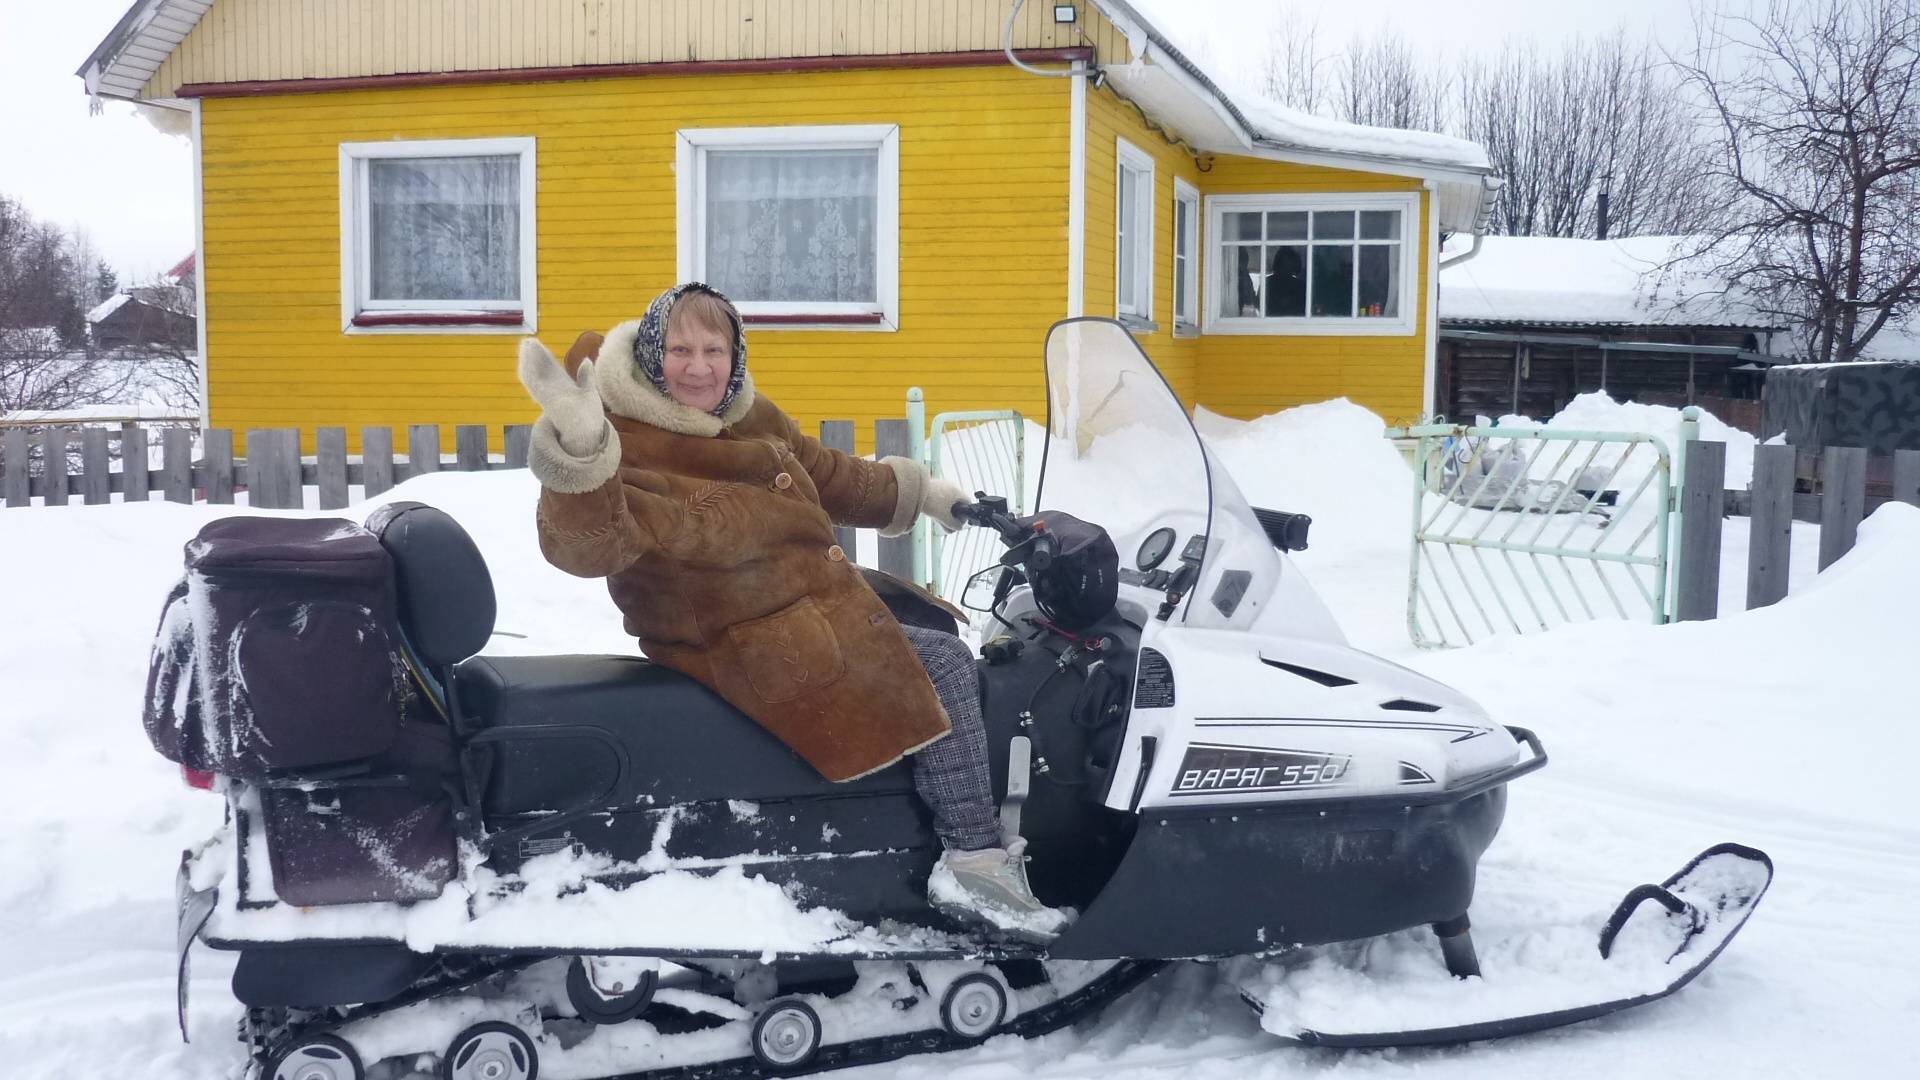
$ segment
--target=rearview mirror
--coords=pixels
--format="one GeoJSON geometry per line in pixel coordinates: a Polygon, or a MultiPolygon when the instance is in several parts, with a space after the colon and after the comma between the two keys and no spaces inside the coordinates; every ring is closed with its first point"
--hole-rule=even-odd
{"type": "Polygon", "coordinates": [[[1000,574],[1008,572],[1007,568],[996,564],[984,568],[970,577],[960,599],[960,606],[971,611],[988,612],[993,609],[1000,574]]]}

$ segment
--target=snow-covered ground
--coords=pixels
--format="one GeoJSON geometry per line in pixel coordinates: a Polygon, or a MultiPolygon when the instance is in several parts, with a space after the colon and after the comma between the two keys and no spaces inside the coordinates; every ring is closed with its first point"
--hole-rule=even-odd
{"type": "MultiPolygon", "coordinates": [[[[1513,786],[1505,828],[1482,863],[1473,921],[1484,943],[1524,929],[1594,921],[1632,884],[1663,877],[1700,848],[1730,838],[1768,849],[1779,867],[1774,889],[1720,963],[1675,999],[1578,1027],[1501,1043],[1434,1051],[1334,1052],[1286,1048],[1265,1035],[1216,967],[1180,964],[1084,1026],[1030,1042],[1001,1037],[971,1051],[865,1070],[904,1077],[1093,1076],[1123,1078],[1359,1075],[1608,1077],[1706,1073],[1749,1077],[1892,1076],[1911,1068],[1904,1023],[1920,1008],[1920,949],[1909,921],[1920,886],[1920,832],[1906,812],[1904,775],[1920,746],[1908,666],[1920,642],[1920,510],[1888,505],[1863,524],[1859,548],[1822,575],[1812,574],[1813,534],[1797,532],[1793,596],[1771,609],[1737,614],[1744,522],[1728,522],[1725,619],[1666,628],[1601,622],[1439,654],[1413,650],[1404,633],[1409,473],[1376,419],[1339,401],[1245,423],[1203,417],[1203,429],[1252,502],[1313,514],[1313,547],[1297,558],[1357,643],[1456,685],[1504,721],[1537,729],[1554,763],[1513,786]]],[[[181,1046],[172,1021],[173,874],[181,848],[205,838],[221,817],[217,798],[189,789],[145,743],[136,720],[153,624],[187,538],[226,508],[159,504],[0,511],[0,759],[9,765],[0,798],[0,955],[0,1075],[26,1078],[131,1075],[160,1080],[224,1076],[240,1062],[225,955],[195,951],[193,1045],[181,1046]]],[[[486,552],[501,599],[496,652],[630,651],[602,587],[546,568],[533,544],[533,483],[523,472],[425,476],[386,496],[435,503],[462,519],[486,552]]]]}

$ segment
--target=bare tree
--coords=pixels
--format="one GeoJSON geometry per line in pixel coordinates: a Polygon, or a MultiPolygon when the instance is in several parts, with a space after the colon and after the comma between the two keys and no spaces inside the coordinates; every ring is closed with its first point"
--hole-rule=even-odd
{"type": "Polygon", "coordinates": [[[1281,103],[1311,113],[1319,112],[1325,103],[1328,92],[1327,70],[1332,60],[1320,53],[1318,15],[1307,18],[1292,10],[1282,9],[1276,24],[1269,32],[1268,43],[1259,74],[1260,85],[1268,97],[1281,103]]]}
{"type": "Polygon", "coordinates": [[[1920,310],[1920,66],[1920,11],[1915,0],[1776,0],[1754,15],[1702,15],[1696,19],[1695,44],[1680,64],[1721,137],[1718,172],[1738,196],[1700,251],[1729,283],[1756,298],[1765,311],[1799,332],[1810,359],[1852,361],[1891,323],[1920,310]]]}
{"type": "Polygon", "coordinates": [[[1619,32],[1601,39],[1573,39],[1555,56],[1543,57],[1535,47],[1509,44],[1494,56],[1464,63],[1458,86],[1458,133],[1485,146],[1494,169],[1507,179],[1495,209],[1493,230],[1514,235],[1590,237],[1598,234],[1598,195],[1609,193],[1609,235],[1692,232],[1704,225],[1718,203],[1710,143],[1680,95],[1680,80],[1649,46],[1619,32]]]}
{"type": "Polygon", "coordinates": [[[1354,37],[1336,63],[1334,106],[1339,119],[1370,126],[1437,131],[1446,127],[1445,104],[1448,80],[1440,68],[1417,57],[1404,38],[1393,30],[1382,30],[1366,37],[1354,37]]]}

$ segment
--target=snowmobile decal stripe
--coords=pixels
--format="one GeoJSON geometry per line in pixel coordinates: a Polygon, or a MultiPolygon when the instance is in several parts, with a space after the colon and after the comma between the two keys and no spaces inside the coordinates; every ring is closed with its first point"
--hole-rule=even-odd
{"type": "Polygon", "coordinates": [[[1463,742],[1487,734],[1491,728],[1453,724],[1426,724],[1404,721],[1378,720],[1313,719],[1305,718],[1281,719],[1258,718],[1237,720],[1217,719],[1196,719],[1194,726],[1204,728],[1260,728],[1283,727],[1357,728],[1363,729],[1431,731],[1450,733],[1465,733],[1449,741],[1456,743],[1463,742]]]}

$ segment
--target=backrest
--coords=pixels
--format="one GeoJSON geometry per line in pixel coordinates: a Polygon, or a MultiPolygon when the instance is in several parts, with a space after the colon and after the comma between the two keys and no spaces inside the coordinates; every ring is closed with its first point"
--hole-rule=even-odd
{"type": "Polygon", "coordinates": [[[402,627],[416,655],[431,669],[437,670],[479,653],[492,634],[497,610],[492,581],[483,556],[462,526],[443,510],[416,502],[395,502],[380,507],[366,520],[366,528],[377,537],[393,559],[402,627]]]}

